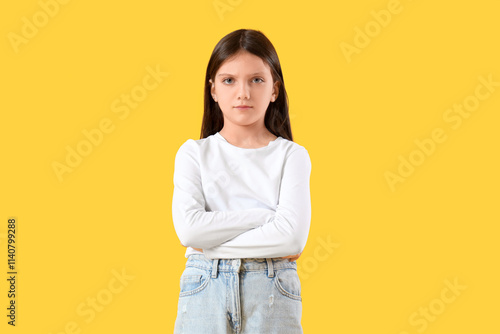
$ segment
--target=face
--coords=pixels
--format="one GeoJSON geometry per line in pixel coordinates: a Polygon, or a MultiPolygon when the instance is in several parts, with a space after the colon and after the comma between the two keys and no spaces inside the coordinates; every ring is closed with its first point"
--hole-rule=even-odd
{"type": "Polygon", "coordinates": [[[243,51],[226,60],[220,67],[215,75],[215,81],[210,80],[212,96],[219,106],[222,111],[224,118],[224,127],[232,124],[241,126],[245,125],[260,124],[264,127],[264,121],[265,113],[270,103],[275,101],[278,95],[279,82],[273,83],[273,80],[269,65],[260,58],[248,52],[243,51]],[[251,108],[235,108],[240,105],[245,105],[251,108]]]}

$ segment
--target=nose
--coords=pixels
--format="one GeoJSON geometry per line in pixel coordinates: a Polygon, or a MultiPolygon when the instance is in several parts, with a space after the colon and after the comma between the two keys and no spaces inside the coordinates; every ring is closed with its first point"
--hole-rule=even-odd
{"type": "Polygon", "coordinates": [[[250,97],[250,89],[246,82],[243,82],[239,85],[238,90],[238,98],[241,99],[245,99],[243,98],[249,99],[250,97]]]}

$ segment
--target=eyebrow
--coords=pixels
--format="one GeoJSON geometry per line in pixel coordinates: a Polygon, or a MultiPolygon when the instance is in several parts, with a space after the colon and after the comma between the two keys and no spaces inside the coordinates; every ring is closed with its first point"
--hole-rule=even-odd
{"type": "MultiPolygon", "coordinates": [[[[234,76],[233,74],[225,73],[221,73],[216,76],[221,76],[225,75],[234,76]]],[[[258,75],[258,74],[262,75],[265,73],[261,72],[256,72],[250,75],[258,75]]]]}

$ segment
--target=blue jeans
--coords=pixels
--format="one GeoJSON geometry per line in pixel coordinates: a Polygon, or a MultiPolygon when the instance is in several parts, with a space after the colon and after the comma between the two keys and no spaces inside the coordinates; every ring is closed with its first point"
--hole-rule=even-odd
{"type": "Polygon", "coordinates": [[[286,259],[277,258],[269,259],[254,258],[232,259],[208,259],[202,254],[193,254],[188,257],[185,268],[180,279],[180,290],[174,334],[220,334],[224,333],[247,334],[302,334],[301,318],[302,312],[301,285],[297,272],[297,262],[286,259]]]}

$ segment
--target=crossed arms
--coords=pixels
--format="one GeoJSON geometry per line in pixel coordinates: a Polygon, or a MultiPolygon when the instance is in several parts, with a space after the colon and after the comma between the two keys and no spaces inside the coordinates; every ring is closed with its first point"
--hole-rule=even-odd
{"type": "Polygon", "coordinates": [[[305,246],[310,228],[311,214],[310,184],[311,162],[307,149],[299,147],[287,154],[281,181],[278,204],[276,210],[257,208],[229,211],[205,211],[205,200],[202,187],[200,169],[198,162],[198,146],[191,138],[181,146],[176,154],[174,176],[174,188],[172,204],[172,214],[175,230],[183,246],[202,249],[207,258],[265,258],[282,257],[301,253],[305,246]]]}

